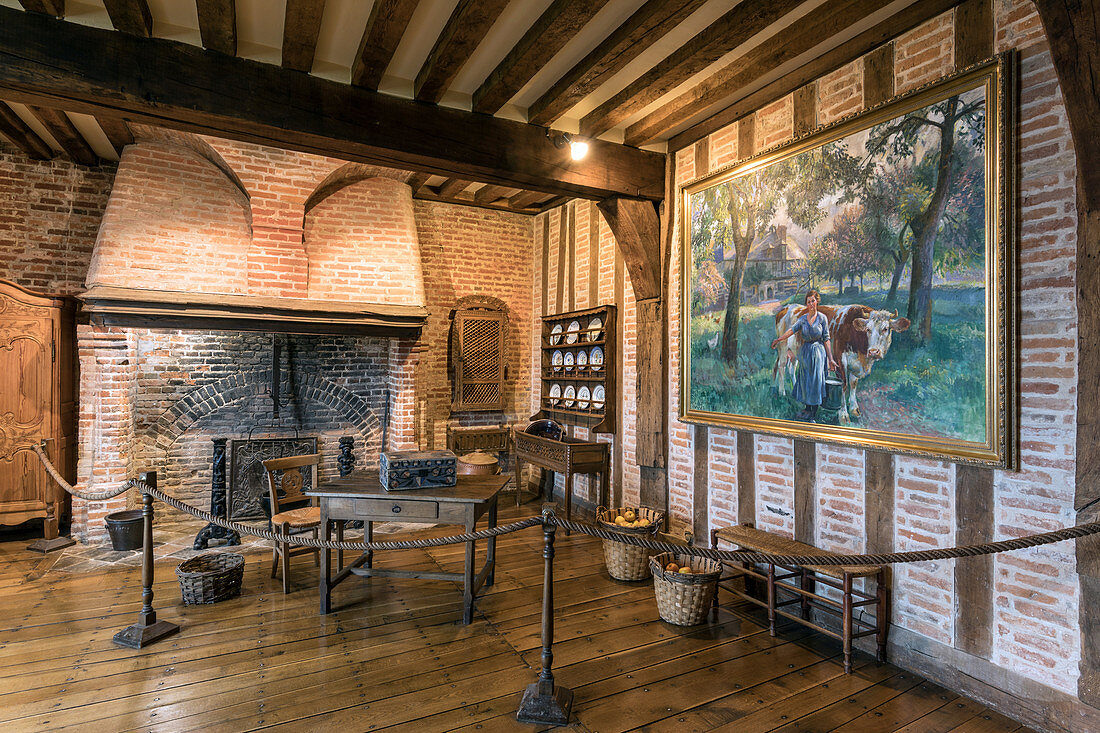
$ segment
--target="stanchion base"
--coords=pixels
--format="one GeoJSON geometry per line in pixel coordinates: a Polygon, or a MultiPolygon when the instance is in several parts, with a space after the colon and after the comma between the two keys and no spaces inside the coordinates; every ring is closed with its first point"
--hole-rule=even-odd
{"type": "Polygon", "coordinates": [[[559,686],[554,686],[552,695],[539,695],[539,683],[535,682],[529,685],[523,695],[516,717],[519,722],[544,725],[563,726],[568,724],[573,700],[573,690],[559,686]]]}
{"type": "Polygon", "coordinates": [[[64,536],[60,536],[52,539],[39,539],[25,547],[29,551],[40,552],[44,554],[50,552],[66,548],[75,545],[77,542],[70,537],[64,536]]]}
{"type": "Polygon", "coordinates": [[[152,644],[159,640],[178,632],[180,628],[177,624],[161,620],[149,625],[135,624],[119,632],[113,637],[113,641],[117,644],[125,647],[139,649],[152,644]]]}

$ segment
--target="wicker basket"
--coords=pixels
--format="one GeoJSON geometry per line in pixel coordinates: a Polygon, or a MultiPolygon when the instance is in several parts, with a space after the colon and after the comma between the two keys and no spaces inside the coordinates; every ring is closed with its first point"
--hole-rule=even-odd
{"type": "Polygon", "coordinates": [[[716,586],[722,569],[721,562],[698,557],[668,553],[663,553],[650,558],[650,567],[653,574],[655,595],[660,617],[667,622],[682,626],[690,626],[702,623],[712,605],[716,586]],[[668,571],[664,569],[671,561],[679,565],[689,564],[693,569],[705,571],[688,574],[668,571]]]}
{"type": "Polygon", "coordinates": [[[188,605],[215,603],[238,595],[241,591],[245,558],[241,555],[232,553],[208,553],[191,558],[181,563],[176,570],[183,602],[188,605]]]}
{"type": "MultiPolygon", "coordinates": [[[[615,512],[602,506],[597,509],[596,517],[598,526],[605,530],[642,537],[655,537],[663,524],[664,513],[645,507],[636,508],[622,507],[615,512]],[[614,517],[620,515],[629,509],[634,511],[638,519],[649,520],[649,526],[641,527],[625,527],[615,524],[614,517]]],[[[650,550],[604,538],[603,546],[606,565],[609,575],[615,579],[629,581],[645,580],[650,577],[649,560],[650,550]]]]}

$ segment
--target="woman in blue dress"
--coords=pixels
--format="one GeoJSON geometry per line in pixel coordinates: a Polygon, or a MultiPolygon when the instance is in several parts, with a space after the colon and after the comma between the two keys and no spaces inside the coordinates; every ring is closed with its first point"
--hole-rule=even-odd
{"type": "Polygon", "coordinates": [[[805,307],[792,326],[772,342],[772,349],[776,348],[793,334],[798,334],[801,340],[793,394],[794,398],[807,406],[798,416],[815,423],[818,410],[824,400],[827,369],[835,370],[837,366],[832,356],[827,316],[817,310],[820,299],[818,291],[811,289],[806,294],[805,307]]]}

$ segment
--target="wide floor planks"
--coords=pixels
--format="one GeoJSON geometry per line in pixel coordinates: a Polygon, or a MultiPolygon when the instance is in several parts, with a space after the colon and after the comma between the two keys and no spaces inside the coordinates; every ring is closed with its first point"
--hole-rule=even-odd
{"type": "MultiPolygon", "coordinates": [[[[53,567],[57,557],[26,553],[21,542],[0,542],[0,729],[7,731],[73,730],[170,732],[267,730],[508,731],[535,730],[514,720],[520,694],[541,665],[542,535],[535,528],[501,539],[496,582],[478,601],[474,623],[461,625],[461,591],[455,583],[385,578],[350,579],[333,592],[334,613],[319,617],[315,569],[307,556],[294,561],[289,596],[270,575],[270,555],[249,553],[242,596],[211,606],[181,606],[171,561],[158,561],[154,603],[161,618],[181,623],[180,634],[139,652],[113,646],[111,636],[135,620],[141,604],[139,569],[124,566],[93,574],[72,574],[53,567]]],[[[1026,730],[1007,718],[912,675],[857,653],[853,675],[844,675],[836,642],[796,626],[771,637],[759,614],[727,601],[705,625],[680,628],[659,620],[650,583],[623,583],[607,577],[598,539],[558,536],[555,561],[555,672],[558,683],[574,690],[574,716],[567,731],[852,731],[914,733],[995,733],[1026,730]]],[[[455,572],[463,566],[461,545],[377,553],[375,566],[455,572]]],[[[416,536],[441,536],[454,528],[431,528],[416,536]]],[[[529,514],[508,506],[501,521],[529,514]]]]}

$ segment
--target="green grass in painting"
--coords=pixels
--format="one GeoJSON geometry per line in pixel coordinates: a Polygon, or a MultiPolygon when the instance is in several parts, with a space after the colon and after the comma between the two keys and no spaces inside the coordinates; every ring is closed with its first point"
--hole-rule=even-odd
{"type": "MultiPolygon", "coordinates": [[[[857,387],[857,397],[863,414],[852,425],[876,430],[977,441],[985,439],[985,313],[984,290],[979,284],[955,284],[934,289],[933,338],[929,344],[917,346],[909,333],[895,334],[889,353],[857,387]]],[[[721,313],[693,314],[691,326],[691,407],[695,410],[792,420],[804,406],[787,396],[779,396],[771,385],[776,352],[769,347],[776,334],[772,313],[753,306],[742,306],[739,339],[739,359],[735,373],[718,356],[718,349],[710,346],[721,329],[721,313]]],[[[846,297],[844,303],[857,302],[877,308],[904,311],[907,293],[899,291],[896,305],[886,303],[882,291],[866,291],[858,296],[846,297]]],[[[823,301],[827,305],[837,301],[826,293],[823,301]]]]}

